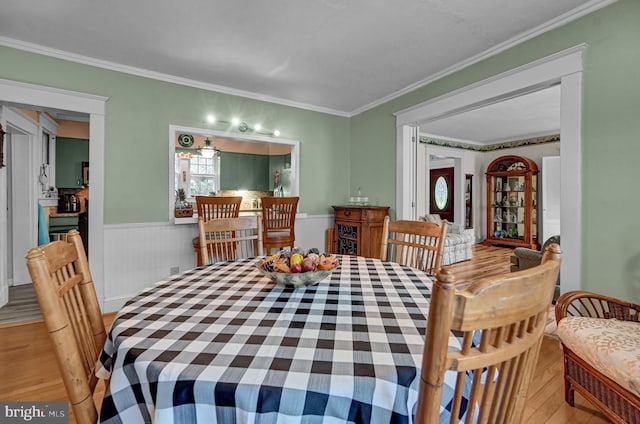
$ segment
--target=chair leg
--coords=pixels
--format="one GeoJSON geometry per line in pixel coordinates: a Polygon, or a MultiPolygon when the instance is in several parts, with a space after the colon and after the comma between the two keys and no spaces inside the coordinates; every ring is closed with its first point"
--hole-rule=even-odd
{"type": "Polygon", "coordinates": [[[565,378],[565,399],[566,403],[573,407],[574,407],[575,402],[574,401],[574,390],[571,384],[568,380],[569,379],[565,378]]]}

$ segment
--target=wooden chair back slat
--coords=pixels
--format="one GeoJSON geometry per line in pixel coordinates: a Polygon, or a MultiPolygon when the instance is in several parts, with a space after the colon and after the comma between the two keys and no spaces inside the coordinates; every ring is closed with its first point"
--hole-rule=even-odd
{"type": "MultiPolygon", "coordinates": [[[[206,222],[213,219],[224,218],[234,218],[239,216],[240,209],[242,200],[242,196],[195,196],[198,215],[198,219],[202,218],[206,222]]],[[[199,237],[195,237],[192,241],[196,254],[196,265],[200,266],[204,264],[199,243],[199,237]]]]}
{"type": "Polygon", "coordinates": [[[214,262],[235,260],[237,259],[263,255],[261,219],[257,216],[245,216],[234,218],[221,218],[205,221],[199,217],[198,221],[201,255],[203,259],[203,264],[210,264],[214,262]]]}
{"type": "Polygon", "coordinates": [[[542,263],[534,268],[471,282],[458,283],[447,266],[439,272],[434,284],[429,311],[416,418],[417,423],[439,423],[440,405],[446,371],[456,373],[451,423],[457,422],[462,405],[464,389],[469,389],[465,422],[492,423],[521,423],[526,394],[535,366],[557,280],[560,264],[560,250],[558,244],[552,244],[544,254],[542,263]],[[449,350],[448,341],[451,331],[463,334],[460,350],[449,350]]]}
{"type": "Polygon", "coordinates": [[[447,223],[445,219],[440,226],[432,222],[402,220],[391,222],[386,215],[383,226],[383,237],[380,256],[383,261],[390,261],[420,269],[433,275],[440,269],[444,250],[444,246],[447,230],[447,223]]]}
{"type": "Polygon", "coordinates": [[[94,372],[99,353],[106,339],[106,331],[85,252],[80,235],[75,229],[68,233],[66,241],[55,241],[30,250],[26,257],[27,265],[46,326],[49,332],[68,396],[78,422],[97,422],[97,409],[92,397],[97,381],[94,372]]]}
{"type": "Polygon", "coordinates": [[[263,242],[266,254],[270,254],[273,249],[281,249],[287,247],[293,249],[295,242],[295,221],[298,207],[299,197],[262,197],[261,202],[262,212],[263,242]]]}
{"type": "Polygon", "coordinates": [[[203,218],[205,222],[217,218],[231,218],[238,217],[242,200],[242,196],[196,196],[196,201],[198,216],[203,218]]]}

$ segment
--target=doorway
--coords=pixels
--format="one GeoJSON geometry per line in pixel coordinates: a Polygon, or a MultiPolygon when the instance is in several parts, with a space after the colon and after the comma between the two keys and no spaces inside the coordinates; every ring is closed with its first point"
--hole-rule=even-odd
{"type": "Polygon", "coordinates": [[[0,213],[4,217],[0,220],[6,240],[2,244],[7,247],[1,251],[5,252],[1,267],[5,269],[4,278],[10,285],[16,286],[30,284],[30,279],[23,256],[30,248],[35,247],[37,241],[36,190],[36,178],[34,174],[33,158],[37,141],[38,127],[35,123],[13,109],[2,105],[0,113],[6,129],[5,140],[5,177],[0,184],[0,188],[3,192],[6,205],[0,213]]]}
{"type": "Polygon", "coordinates": [[[581,187],[581,105],[582,59],[586,46],[583,44],[487,79],[396,113],[398,163],[396,183],[397,187],[397,216],[403,219],[415,219],[416,192],[404,189],[416,178],[415,167],[402,165],[415,163],[417,129],[420,125],[451,115],[471,110],[558,84],[561,86],[561,178],[563,182],[561,189],[561,214],[563,250],[562,273],[562,291],[579,290],[581,286],[581,221],[582,192],[581,187]]]}
{"type": "MultiPolygon", "coordinates": [[[[64,135],[73,135],[83,139],[89,139],[88,116],[71,112],[38,108],[28,105],[16,105],[0,102],[0,118],[6,127],[5,150],[6,179],[0,182],[0,190],[6,193],[6,209],[0,212],[4,224],[0,236],[7,248],[2,250],[3,262],[2,285],[9,288],[6,300],[0,308],[0,324],[13,323],[41,319],[40,309],[31,282],[31,278],[24,259],[27,252],[36,246],[47,242],[53,228],[54,213],[67,212],[55,207],[59,205],[57,193],[65,191],[55,183],[56,165],[56,135],[62,131],[64,135]]],[[[70,168],[75,163],[60,150],[58,157],[65,168],[70,168]]],[[[85,212],[76,216],[68,215],[55,219],[78,220],[85,212]]],[[[74,228],[79,229],[83,236],[88,232],[79,225],[74,228]]],[[[86,187],[75,189],[87,194],[86,187]]]]}
{"type": "MultiPolygon", "coordinates": [[[[89,189],[89,196],[92,200],[92,206],[89,210],[89,244],[92,254],[89,260],[97,293],[102,305],[104,297],[104,220],[103,216],[104,194],[104,153],[105,131],[105,115],[107,98],[100,96],[17,82],[9,80],[0,80],[0,103],[35,108],[46,108],[77,113],[83,113],[89,115],[91,148],[89,161],[92,165],[91,172],[91,185],[89,189]]],[[[7,193],[4,188],[7,184],[7,167],[2,167],[0,171],[0,229],[7,229],[7,193]]],[[[8,301],[7,265],[4,253],[0,258],[0,307],[8,301]]],[[[6,237],[0,237],[0,251],[4,252],[8,249],[6,237]]],[[[30,213],[34,222],[31,230],[35,231],[36,216],[34,204],[34,212],[30,213]]],[[[35,191],[37,174],[32,172],[33,183],[34,197],[35,191]]]]}

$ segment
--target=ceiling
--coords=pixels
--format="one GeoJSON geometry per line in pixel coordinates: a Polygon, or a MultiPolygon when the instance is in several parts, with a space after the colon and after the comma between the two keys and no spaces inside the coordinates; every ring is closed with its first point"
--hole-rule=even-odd
{"type": "Polygon", "coordinates": [[[351,116],[548,30],[609,4],[615,0],[406,0],[402,2],[383,0],[287,0],[253,1],[190,0],[179,2],[165,0],[109,1],[59,0],[52,2],[22,0],[3,3],[0,15],[0,44],[112,69],[208,89],[346,116],[351,116]]]}
{"type": "Polygon", "coordinates": [[[498,143],[556,134],[560,134],[560,84],[555,86],[459,114],[434,121],[420,126],[421,134],[448,140],[487,146],[498,143]]]}

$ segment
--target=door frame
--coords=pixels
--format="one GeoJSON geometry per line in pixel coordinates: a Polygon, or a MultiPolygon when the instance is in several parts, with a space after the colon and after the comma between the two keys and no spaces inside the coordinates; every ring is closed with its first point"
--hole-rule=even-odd
{"type": "MultiPolygon", "coordinates": [[[[12,265],[4,261],[0,267],[5,271],[1,274],[2,284],[9,283],[13,285],[17,283],[25,284],[30,282],[24,261],[24,249],[16,250],[16,245],[25,247],[29,246],[34,247],[37,241],[37,183],[35,175],[37,156],[37,146],[39,129],[38,125],[11,107],[2,106],[1,116],[6,132],[10,135],[11,153],[7,159],[7,172],[11,171],[11,178],[7,177],[1,189],[5,192],[7,183],[11,181],[12,192],[11,196],[12,205],[5,204],[3,211],[7,211],[7,206],[11,206],[11,220],[8,219],[8,213],[3,212],[2,229],[12,227],[12,246],[7,245],[7,236],[0,241],[0,250],[5,252],[12,251],[12,265]],[[20,214],[13,207],[16,203],[21,204],[20,214]],[[10,265],[13,270],[12,279],[7,278],[10,265]],[[20,179],[15,177],[17,173],[22,174],[20,179]],[[16,183],[20,180],[19,189],[16,183]],[[16,278],[17,271],[20,278],[16,278]]],[[[5,292],[5,286],[1,290],[5,292]]]]}
{"type": "MultiPolygon", "coordinates": [[[[89,196],[91,203],[89,210],[89,262],[97,294],[101,305],[104,303],[104,162],[106,105],[107,97],[3,79],[0,79],[0,101],[19,105],[52,108],[88,114],[90,119],[90,146],[91,184],[89,188],[89,196]]],[[[0,226],[6,225],[6,196],[0,189],[0,226]]],[[[0,168],[0,187],[6,187],[6,168],[0,168]]],[[[0,236],[0,250],[6,249],[6,242],[0,236]]],[[[0,270],[0,279],[3,279],[3,271],[6,278],[6,269],[0,270]]]]}
{"type": "Polygon", "coordinates": [[[561,184],[561,222],[563,259],[561,265],[561,288],[562,292],[581,289],[582,256],[582,170],[581,128],[582,110],[582,84],[583,56],[587,46],[581,44],[443,95],[395,113],[397,130],[396,207],[398,219],[415,219],[416,193],[414,181],[417,176],[412,166],[403,167],[404,163],[410,164],[415,163],[412,134],[422,124],[516,97],[557,84],[561,85],[561,184]]]}

